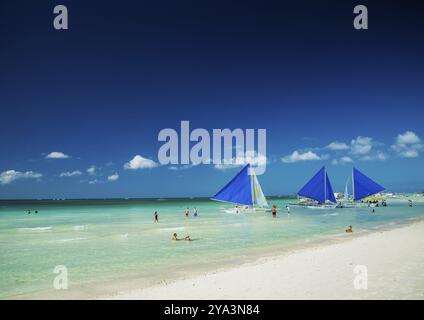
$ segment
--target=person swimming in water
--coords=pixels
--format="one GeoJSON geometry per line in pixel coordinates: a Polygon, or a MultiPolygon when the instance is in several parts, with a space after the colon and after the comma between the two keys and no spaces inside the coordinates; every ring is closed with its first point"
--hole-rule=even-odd
{"type": "Polygon", "coordinates": [[[183,238],[178,238],[177,233],[174,233],[171,239],[172,240],[178,241],[182,240],[189,241],[193,241],[190,237],[189,235],[188,235],[183,238]]]}
{"type": "Polygon", "coordinates": [[[178,238],[177,233],[174,233],[171,239],[174,240],[182,240],[178,238]]]}
{"type": "Polygon", "coordinates": [[[345,231],[347,233],[352,233],[353,231],[351,224],[345,231]]]}

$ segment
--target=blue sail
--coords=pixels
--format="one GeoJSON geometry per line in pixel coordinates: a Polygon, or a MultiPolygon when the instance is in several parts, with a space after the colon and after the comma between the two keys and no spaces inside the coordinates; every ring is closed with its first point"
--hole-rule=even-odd
{"type": "Polygon", "coordinates": [[[214,200],[230,202],[239,204],[248,205],[253,205],[251,182],[251,178],[249,174],[249,168],[250,164],[248,164],[226,185],[212,198],[214,200]]]}
{"type": "Polygon", "coordinates": [[[386,189],[365,175],[355,168],[353,168],[353,181],[354,199],[355,201],[360,200],[369,196],[371,196],[383,190],[386,189]]]}
{"type": "Polygon", "coordinates": [[[322,167],[304,186],[297,194],[304,197],[315,200],[323,204],[327,199],[332,202],[336,202],[329,178],[326,172],[325,167],[322,167]]]}
{"type": "Polygon", "coordinates": [[[327,174],[326,175],[326,200],[328,200],[334,203],[336,203],[336,200],[334,194],[329,178],[327,174]]]}

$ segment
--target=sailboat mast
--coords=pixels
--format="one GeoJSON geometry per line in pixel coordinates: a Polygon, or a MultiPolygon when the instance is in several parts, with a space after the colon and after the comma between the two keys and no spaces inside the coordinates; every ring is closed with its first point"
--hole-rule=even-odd
{"type": "Polygon", "coordinates": [[[255,206],[256,198],[254,182],[255,182],[255,174],[252,167],[251,167],[249,163],[250,182],[251,186],[252,202],[252,208],[256,207],[255,206]]]}
{"type": "Polygon", "coordinates": [[[327,181],[326,177],[327,177],[326,169],[324,166],[324,202],[326,202],[327,198],[327,192],[326,179],[327,181]]]}
{"type": "Polygon", "coordinates": [[[352,168],[352,189],[353,197],[353,201],[355,201],[355,194],[354,179],[354,168],[352,168]]]}

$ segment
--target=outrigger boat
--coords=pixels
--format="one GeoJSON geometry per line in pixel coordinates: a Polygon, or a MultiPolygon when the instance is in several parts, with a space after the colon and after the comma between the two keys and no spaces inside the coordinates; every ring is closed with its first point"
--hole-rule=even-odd
{"type": "Polygon", "coordinates": [[[353,200],[357,202],[362,201],[367,198],[379,193],[386,189],[379,184],[368,177],[357,169],[353,167],[352,174],[352,178],[353,200]]]}
{"type": "Polygon", "coordinates": [[[235,208],[225,211],[230,212],[238,213],[245,212],[269,211],[267,202],[253,168],[248,163],[235,177],[216,194],[211,199],[216,201],[229,202],[237,205],[235,208]]]}
{"type": "Polygon", "coordinates": [[[348,193],[348,187],[350,176],[347,180],[345,187],[345,191],[343,201],[341,201],[337,204],[337,208],[349,208],[360,207],[362,202],[364,201],[368,202],[369,201],[379,200],[384,201],[384,197],[372,197],[385,189],[383,187],[371,179],[355,168],[353,168],[352,173],[352,192],[353,194],[351,198],[348,193]]]}
{"type": "Polygon", "coordinates": [[[325,166],[323,166],[302,188],[297,194],[300,198],[300,201],[297,203],[291,203],[291,205],[297,205],[306,207],[312,209],[334,209],[336,201],[332,187],[325,166]]]}

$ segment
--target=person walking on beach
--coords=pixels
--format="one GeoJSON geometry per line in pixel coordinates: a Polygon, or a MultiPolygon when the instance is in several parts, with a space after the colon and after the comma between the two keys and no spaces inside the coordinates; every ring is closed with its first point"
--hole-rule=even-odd
{"type": "Polygon", "coordinates": [[[154,213],[154,223],[158,223],[158,213],[156,210],[154,213]]]}
{"type": "Polygon", "coordinates": [[[185,210],[185,215],[187,219],[189,216],[189,209],[188,206],[185,210]]]}
{"type": "Polygon", "coordinates": [[[272,217],[275,218],[276,218],[277,210],[276,205],[273,205],[271,210],[272,214],[272,217]]]}
{"type": "Polygon", "coordinates": [[[194,208],[194,217],[197,217],[198,215],[197,208],[194,208]]]}

